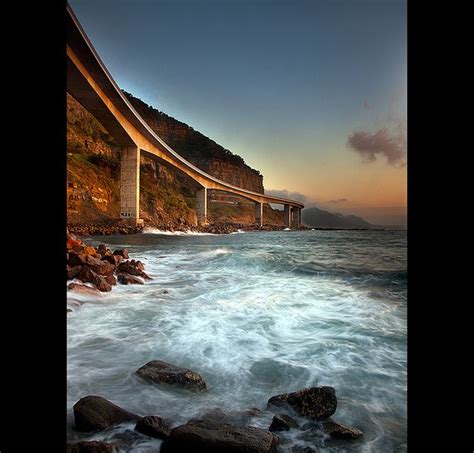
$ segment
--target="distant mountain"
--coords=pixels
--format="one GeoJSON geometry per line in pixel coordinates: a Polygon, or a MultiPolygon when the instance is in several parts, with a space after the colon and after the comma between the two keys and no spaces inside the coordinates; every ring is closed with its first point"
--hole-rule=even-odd
{"type": "Polygon", "coordinates": [[[370,224],[362,218],[354,215],[343,215],[339,213],[331,213],[315,207],[302,209],[302,223],[310,227],[321,228],[338,228],[342,229],[363,228],[380,228],[380,226],[370,224]]]}

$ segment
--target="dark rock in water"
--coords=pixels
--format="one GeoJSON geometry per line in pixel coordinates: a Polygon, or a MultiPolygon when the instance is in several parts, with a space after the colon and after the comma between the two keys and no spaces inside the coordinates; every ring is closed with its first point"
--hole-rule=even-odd
{"type": "Polygon", "coordinates": [[[121,256],[126,259],[129,259],[128,249],[118,249],[113,252],[114,255],[118,255],[121,256]]]}
{"type": "Polygon", "coordinates": [[[87,266],[83,266],[80,273],[76,277],[81,280],[81,281],[91,283],[95,285],[99,291],[105,292],[107,291],[111,291],[111,285],[106,281],[104,277],[99,275],[87,266]]]}
{"type": "Polygon", "coordinates": [[[322,427],[324,432],[328,434],[335,439],[355,439],[359,438],[363,436],[363,432],[359,429],[340,424],[336,422],[331,419],[327,419],[322,422],[322,427]]]}
{"type": "Polygon", "coordinates": [[[317,451],[315,448],[307,446],[301,445],[296,445],[292,447],[291,452],[294,453],[317,453],[317,451]]]}
{"type": "Polygon", "coordinates": [[[85,285],[72,282],[68,285],[68,289],[85,295],[92,296],[100,296],[101,294],[99,290],[85,285]]]}
{"type": "Polygon", "coordinates": [[[287,415],[283,414],[279,414],[274,416],[271,424],[269,428],[269,431],[287,431],[291,428],[296,428],[298,427],[298,423],[291,417],[287,415]]]}
{"type": "Polygon", "coordinates": [[[79,266],[81,266],[86,263],[87,255],[78,253],[73,251],[68,252],[68,257],[67,264],[72,267],[79,266]]]}
{"type": "Polygon", "coordinates": [[[169,437],[162,445],[160,452],[163,453],[185,452],[202,453],[224,452],[233,453],[272,453],[276,452],[276,446],[278,442],[278,437],[268,431],[263,430],[255,427],[239,427],[234,425],[208,420],[191,420],[187,424],[176,427],[171,432],[169,437]]]}
{"type": "Polygon", "coordinates": [[[130,274],[131,275],[139,276],[144,278],[147,280],[151,280],[151,279],[143,270],[144,267],[142,263],[138,261],[132,260],[128,261],[124,261],[119,264],[117,268],[119,272],[126,273],[130,274]]]}
{"type": "Polygon", "coordinates": [[[66,449],[66,453],[112,453],[117,452],[117,448],[114,444],[98,441],[82,441],[80,442],[67,444],[66,449]]]}
{"type": "Polygon", "coordinates": [[[136,373],[145,380],[155,383],[175,384],[188,389],[196,391],[207,391],[207,385],[201,376],[197,373],[189,369],[182,368],[159,360],[149,362],[137,370],[136,373]]]}
{"type": "Polygon", "coordinates": [[[281,406],[288,405],[300,415],[318,420],[329,417],[335,413],[337,406],[337,400],[334,387],[322,386],[324,387],[313,387],[304,389],[300,391],[273,396],[268,401],[268,405],[281,406]]]}
{"type": "Polygon", "coordinates": [[[82,268],[80,265],[72,267],[68,264],[66,265],[67,275],[67,280],[71,280],[75,278],[80,272],[82,268]]]}
{"type": "Polygon", "coordinates": [[[67,308],[67,313],[72,312],[73,312],[73,310],[69,308],[67,308]]]}
{"type": "Polygon", "coordinates": [[[250,411],[229,411],[225,412],[219,408],[215,408],[203,413],[200,417],[200,419],[208,420],[216,422],[225,423],[241,426],[245,426],[249,424],[251,419],[254,415],[251,414],[250,411]]]}
{"type": "Polygon", "coordinates": [[[103,397],[90,395],[83,398],[76,402],[73,408],[76,428],[81,431],[87,431],[104,430],[116,424],[138,419],[140,416],[127,411],[114,404],[103,397]]]}
{"type": "Polygon", "coordinates": [[[135,276],[129,274],[123,273],[121,273],[117,275],[117,276],[119,283],[124,285],[135,284],[144,284],[144,282],[139,278],[135,276]]]}
{"type": "Polygon", "coordinates": [[[140,419],[135,426],[135,430],[150,437],[164,439],[168,438],[171,430],[170,424],[164,419],[158,416],[147,416],[140,419]]]}

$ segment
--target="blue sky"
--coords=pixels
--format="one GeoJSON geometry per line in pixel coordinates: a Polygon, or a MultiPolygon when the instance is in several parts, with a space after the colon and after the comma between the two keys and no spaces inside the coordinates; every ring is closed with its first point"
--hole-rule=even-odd
{"type": "Polygon", "coordinates": [[[359,208],[402,207],[406,205],[406,166],[390,163],[384,150],[375,151],[376,159],[369,161],[365,143],[357,142],[358,152],[348,147],[348,137],[358,130],[371,134],[382,128],[404,125],[406,112],[406,2],[399,0],[251,0],[71,0],[70,4],[102,59],[119,85],[147,103],[190,125],[245,159],[247,163],[263,173],[265,188],[299,193],[323,207],[330,208],[329,200],[348,200],[338,204],[337,210],[354,212],[359,208]]]}

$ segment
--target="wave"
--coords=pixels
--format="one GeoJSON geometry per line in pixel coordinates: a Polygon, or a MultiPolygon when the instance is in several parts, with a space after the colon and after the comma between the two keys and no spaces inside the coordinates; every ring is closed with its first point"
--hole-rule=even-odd
{"type": "Polygon", "coordinates": [[[211,236],[216,235],[213,233],[201,232],[197,232],[192,230],[180,231],[172,231],[162,230],[155,228],[149,227],[147,227],[142,230],[142,233],[147,234],[165,235],[182,236],[211,236]]]}

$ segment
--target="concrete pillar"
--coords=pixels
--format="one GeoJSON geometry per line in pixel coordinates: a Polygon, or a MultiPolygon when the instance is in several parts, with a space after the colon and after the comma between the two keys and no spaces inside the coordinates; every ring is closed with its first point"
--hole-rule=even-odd
{"type": "Polygon", "coordinates": [[[204,225],[208,223],[207,218],[207,188],[203,188],[196,193],[196,211],[198,219],[198,223],[204,225]]]}
{"type": "Polygon", "coordinates": [[[142,224],[143,222],[139,217],[140,172],[140,149],[137,147],[125,147],[121,149],[121,164],[120,187],[120,218],[134,225],[142,224]]]}
{"type": "Polygon", "coordinates": [[[286,204],[284,206],[284,223],[285,227],[290,228],[291,228],[291,209],[290,205],[286,204]]]}
{"type": "Polygon", "coordinates": [[[259,226],[263,226],[263,215],[264,217],[263,203],[258,203],[258,201],[255,205],[255,223],[259,225],[259,226]]]}
{"type": "Polygon", "coordinates": [[[299,228],[299,227],[301,223],[301,209],[297,207],[293,207],[292,210],[292,224],[295,228],[299,228]]]}

